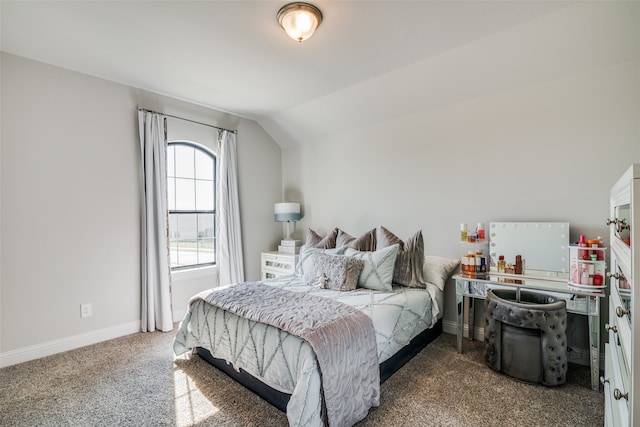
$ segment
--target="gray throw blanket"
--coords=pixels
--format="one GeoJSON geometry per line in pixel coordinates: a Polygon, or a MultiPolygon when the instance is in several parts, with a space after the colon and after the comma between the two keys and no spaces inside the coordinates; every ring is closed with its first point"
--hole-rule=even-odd
{"type": "Polygon", "coordinates": [[[365,417],[370,407],[379,405],[380,381],[375,332],[371,318],[359,310],[339,302],[309,294],[288,291],[259,283],[249,282],[215,289],[207,295],[200,294],[193,298],[203,298],[208,303],[250,320],[265,323],[302,338],[310,344],[316,355],[322,379],[324,422],[333,427],[351,426],[365,417]]]}

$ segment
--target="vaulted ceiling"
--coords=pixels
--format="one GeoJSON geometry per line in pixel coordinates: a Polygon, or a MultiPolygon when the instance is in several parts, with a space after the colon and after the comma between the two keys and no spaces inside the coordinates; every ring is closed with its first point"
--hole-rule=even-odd
{"type": "Polygon", "coordinates": [[[300,44],[288,38],[276,22],[276,13],[287,1],[0,1],[2,51],[166,95],[256,120],[282,145],[312,143],[333,132],[460,103],[584,72],[640,59],[640,10],[638,2],[490,1],[314,1],[325,17],[314,37],[300,44]]]}

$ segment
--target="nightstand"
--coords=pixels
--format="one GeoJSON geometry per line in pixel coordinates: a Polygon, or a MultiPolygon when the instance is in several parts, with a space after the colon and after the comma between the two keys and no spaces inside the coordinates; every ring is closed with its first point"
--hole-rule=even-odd
{"type": "Polygon", "coordinates": [[[299,258],[299,254],[288,254],[275,251],[271,252],[263,252],[261,255],[261,262],[262,280],[272,278],[293,274],[299,258]]]}

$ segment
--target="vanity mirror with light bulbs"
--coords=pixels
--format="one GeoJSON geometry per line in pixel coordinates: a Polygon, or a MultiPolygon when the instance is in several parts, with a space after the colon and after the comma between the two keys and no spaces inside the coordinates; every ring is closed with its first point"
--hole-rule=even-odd
{"type": "Polygon", "coordinates": [[[491,222],[489,226],[490,254],[490,272],[495,273],[501,272],[499,268],[499,257],[504,257],[505,264],[514,263],[517,256],[521,256],[524,264],[523,277],[543,277],[549,280],[553,279],[564,280],[568,278],[570,231],[570,224],[566,222],[491,222]]]}

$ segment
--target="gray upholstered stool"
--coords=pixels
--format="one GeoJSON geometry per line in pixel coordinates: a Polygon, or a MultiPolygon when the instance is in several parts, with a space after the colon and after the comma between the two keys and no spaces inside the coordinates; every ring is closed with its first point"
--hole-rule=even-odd
{"type": "Polygon", "coordinates": [[[484,355],[486,364],[493,369],[525,382],[538,383],[550,386],[564,384],[566,380],[567,365],[566,310],[566,302],[548,295],[521,290],[519,303],[515,301],[516,297],[516,290],[489,290],[485,303],[484,355]]]}

